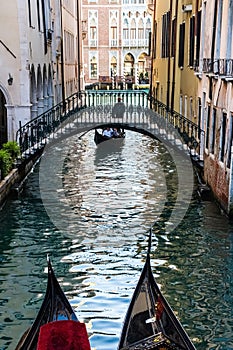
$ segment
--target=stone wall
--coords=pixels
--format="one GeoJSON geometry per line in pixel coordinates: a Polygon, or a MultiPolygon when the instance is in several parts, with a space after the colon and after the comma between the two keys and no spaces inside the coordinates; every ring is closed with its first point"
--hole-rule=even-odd
{"type": "Polygon", "coordinates": [[[9,195],[13,193],[18,191],[22,183],[25,179],[33,167],[40,157],[43,151],[43,150],[38,151],[38,152],[22,162],[19,166],[11,171],[0,183],[0,207],[2,207],[9,195]]]}

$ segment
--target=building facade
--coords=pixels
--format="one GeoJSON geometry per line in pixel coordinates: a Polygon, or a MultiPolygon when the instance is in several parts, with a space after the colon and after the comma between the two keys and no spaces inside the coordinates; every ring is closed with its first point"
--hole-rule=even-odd
{"type": "Polygon", "coordinates": [[[214,194],[226,212],[232,215],[233,195],[233,188],[232,181],[233,177],[232,158],[233,110],[233,0],[164,0],[163,2],[157,1],[151,7],[153,11],[153,28],[151,56],[152,60],[152,76],[151,80],[152,86],[151,91],[155,98],[165,104],[171,110],[176,111],[196,124],[205,132],[205,137],[200,138],[199,151],[200,160],[204,160],[204,178],[211,188],[214,194]]]}
{"type": "Polygon", "coordinates": [[[86,85],[102,85],[106,84],[110,88],[126,88],[138,83],[148,78],[150,71],[150,62],[148,54],[149,42],[149,37],[151,30],[151,16],[147,11],[147,7],[144,0],[83,0],[82,4],[83,18],[83,25],[86,29],[86,35],[83,46],[85,67],[84,68],[86,85]]]}
{"type": "Polygon", "coordinates": [[[198,91],[200,122],[201,127],[205,130],[204,157],[204,171],[205,179],[212,189],[223,207],[228,213],[233,214],[233,169],[232,164],[233,108],[233,0],[209,0],[207,1],[202,1],[198,8],[198,15],[201,25],[199,54],[195,66],[195,71],[198,78],[198,91]]]}
{"type": "Polygon", "coordinates": [[[29,0],[14,0],[2,3],[0,15],[0,29],[1,33],[0,48],[1,65],[0,70],[0,146],[9,140],[14,140],[20,123],[23,125],[38,116],[76,91],[83,88],[82,55],[81,28],[79,18],[81,14],[81,5],[71,0],[38,0],[37,2],[29,0]]]}

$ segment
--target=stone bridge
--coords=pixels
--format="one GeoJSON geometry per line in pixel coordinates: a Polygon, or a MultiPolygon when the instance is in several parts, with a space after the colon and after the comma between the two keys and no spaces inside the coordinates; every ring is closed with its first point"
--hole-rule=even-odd
{"type": "Polygon", "coordinates": [[[197,161],[202,161],[203,157],[202,143],[204,145],[204,132],[195,124],[188,119],[173,111],[169,111],[163,104],[155,100],[147,93],[143,91],[126,91],[120,90],[108,91],[92,90],[77,93],[71,96],[62,103],[55,106],[49,110],[23,126],[20,125],[16,138],[20,145],[22,151],[23,157],[27,157],[36,152],[50,142],[57,142],[61,138],[66,138],[72,135],[86,133],[90,130],[103,127],[109,125],[123,128],[127,130],[131,130],[148,135],[159,140],[168,146],[190,155],[197,161]]]}

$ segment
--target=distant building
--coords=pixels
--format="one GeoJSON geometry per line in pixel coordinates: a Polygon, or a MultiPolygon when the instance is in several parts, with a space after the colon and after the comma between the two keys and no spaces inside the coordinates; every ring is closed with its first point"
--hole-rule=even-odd
{"type": "Polygon", "coordinates": [[[0,69],[0,146],[9,140],[14,140],[20,123],[23,125],[44,112],[79,89],[83,89],[82,55],[81,30],[80,20],[81,16],[81,4],[70,0],[50,0],[46,1],[40,0],[36,1],[24,0],[2,1],[0,15],[0,58],[1,62],[0,69]]]}
{"type": "Polygon", "coordinates": [[[85,84],[90,86],[107,87],[111,89],[132,87],[132,84],[136,84],[140,82],[148,82],[150,70],[150,63],[148,54],[149,46],[149,38],[151,30],[151,17],[147,11],[145,0],[82,0],[83,24],[86,29],[86,35],[83,46],[85,67],[84,66],[85,78],[85,84]]]}
{"type": "Polygon", "coordinates": [[[148,5],[153,15],[151,54],[152,61],[151,92],[156,99],[164,103],[168,108],[181,114],[200,127],[205,133],[200,141],[199,148],[200,158],[204,160],[204,178],[212,189],[214,194],[226,212],[233,215],[233,168],[232,164],[233,112],[233,0],[177,0],[173,1],[163,0],[148,5]]]}

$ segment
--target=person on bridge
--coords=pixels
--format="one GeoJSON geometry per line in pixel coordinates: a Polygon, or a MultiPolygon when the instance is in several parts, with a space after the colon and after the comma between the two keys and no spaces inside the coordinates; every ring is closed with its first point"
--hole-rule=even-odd
{"type": "Polygon", "coordinates": [[[118,98],[118,102],[114,105],[112,112],[112,117],[121,118],[123,118],[125,111],[125,105],[121,100],[121,98],[118,98]]]}

